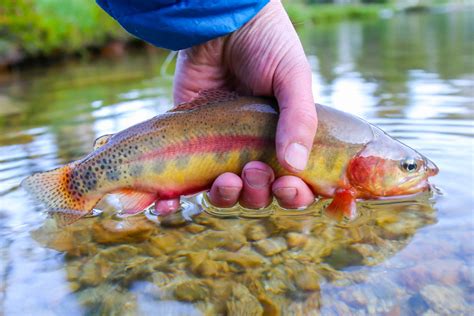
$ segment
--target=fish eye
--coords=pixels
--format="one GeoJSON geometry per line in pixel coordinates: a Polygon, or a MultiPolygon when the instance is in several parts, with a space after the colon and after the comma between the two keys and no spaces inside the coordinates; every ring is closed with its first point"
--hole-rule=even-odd
{"type": "Polygon", "coordinates": [[[402,160],[400,164],[401,168],[405,171],[409,173],[415,172],[418,168],[418,165],[415,159],[411,158],[405,158],[407,159],[402,160]]]}

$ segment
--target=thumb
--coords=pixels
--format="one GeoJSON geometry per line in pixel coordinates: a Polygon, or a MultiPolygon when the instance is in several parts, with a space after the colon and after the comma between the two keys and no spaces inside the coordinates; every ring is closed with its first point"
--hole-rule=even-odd
{"type": "Polygon", "coordinates": [[[312,93],[311,70],[308,62],[305,57],[301,57],[299,62],[294,60],[288,62],[282,61],[275,73],[274,82],[274,93],[279,103],[280,113],[276,134],[276,149],[278,161],[286,169],[293,172],[298,172],[303,171],[306,167],[313,143],[317,127],[317,115],[312,93]]]}

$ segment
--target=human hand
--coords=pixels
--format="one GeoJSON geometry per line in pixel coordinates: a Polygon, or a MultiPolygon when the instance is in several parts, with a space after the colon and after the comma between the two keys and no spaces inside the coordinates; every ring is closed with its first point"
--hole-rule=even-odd
{"type": "MultiPolygon", "coordinates": [[[[305,169],[317,127],[317,118],[311,89],[311,70],[298,37],[280,1],[271,1],[250,21],[240,29],[231,34],[179,52],[174,85],[174,99],[176,104],[191,101],[201,90],[214,89],[234,90],[248,95],[265,96],[275,96],[279,102],[280,114],[276,134],[276,151],[278,160],[283,167],[292,172],[297,173],[305,169]]],[[[255,161],[247,164],[244,168],[241,176],[226,172],[216,179],[209,193],[210,202],[219,207],[230,207],[238,201],[245,207],[258,208],[267,206],[271,201],[272,192],[282,207],[295,208],[307,206],[315,200],[311,190],[300,178],[293,176],[284,176],[276,179],[271,168],[264,163],[255,161]]],[[[157,202],[157,211],[162,214],[170,213],[179,206],[179,199],[161,201],[157,202]]]]}

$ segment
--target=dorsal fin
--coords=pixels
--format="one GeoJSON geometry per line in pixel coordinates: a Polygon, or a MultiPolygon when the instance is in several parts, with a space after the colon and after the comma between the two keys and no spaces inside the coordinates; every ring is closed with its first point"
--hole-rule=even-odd
{"type": "Polygon", "coordinates": [[[195,97],[192,101],[179,104],[170,112],[191,110],[202,106],[220,102],[235,100],[239,95],[235,92],[228,91],[215,89],[216,90],[203,90],[199,92],[197,97],[195,97]]]}
{"type": "Polygon", "coordinates": [[[96,150],[101,147],[105,145],[113,135],[114,134],[105,134],[107,135],[103,135],[95,139],[93,146],[93,149],[96,150]]]}

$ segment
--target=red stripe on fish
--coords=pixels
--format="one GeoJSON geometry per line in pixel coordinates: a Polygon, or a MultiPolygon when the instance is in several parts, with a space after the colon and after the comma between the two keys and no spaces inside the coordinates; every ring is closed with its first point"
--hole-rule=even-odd
{"type": "Polygon", "coordinates": [[[260,149],[267,146],[273,146],[275,140],[271,139],[264,139],[260,137],[250,136],[209,136],[211,137],[198,138],[188,141],[171,145],[165,148],[152,151],[141,156],[140,159],[146,160],[149,159],[153,159],[157,157],[169,158],[180,155],[181,156],[185,154],[208,153],[220,153],[234,150],[251,149],[260,149]]]}

